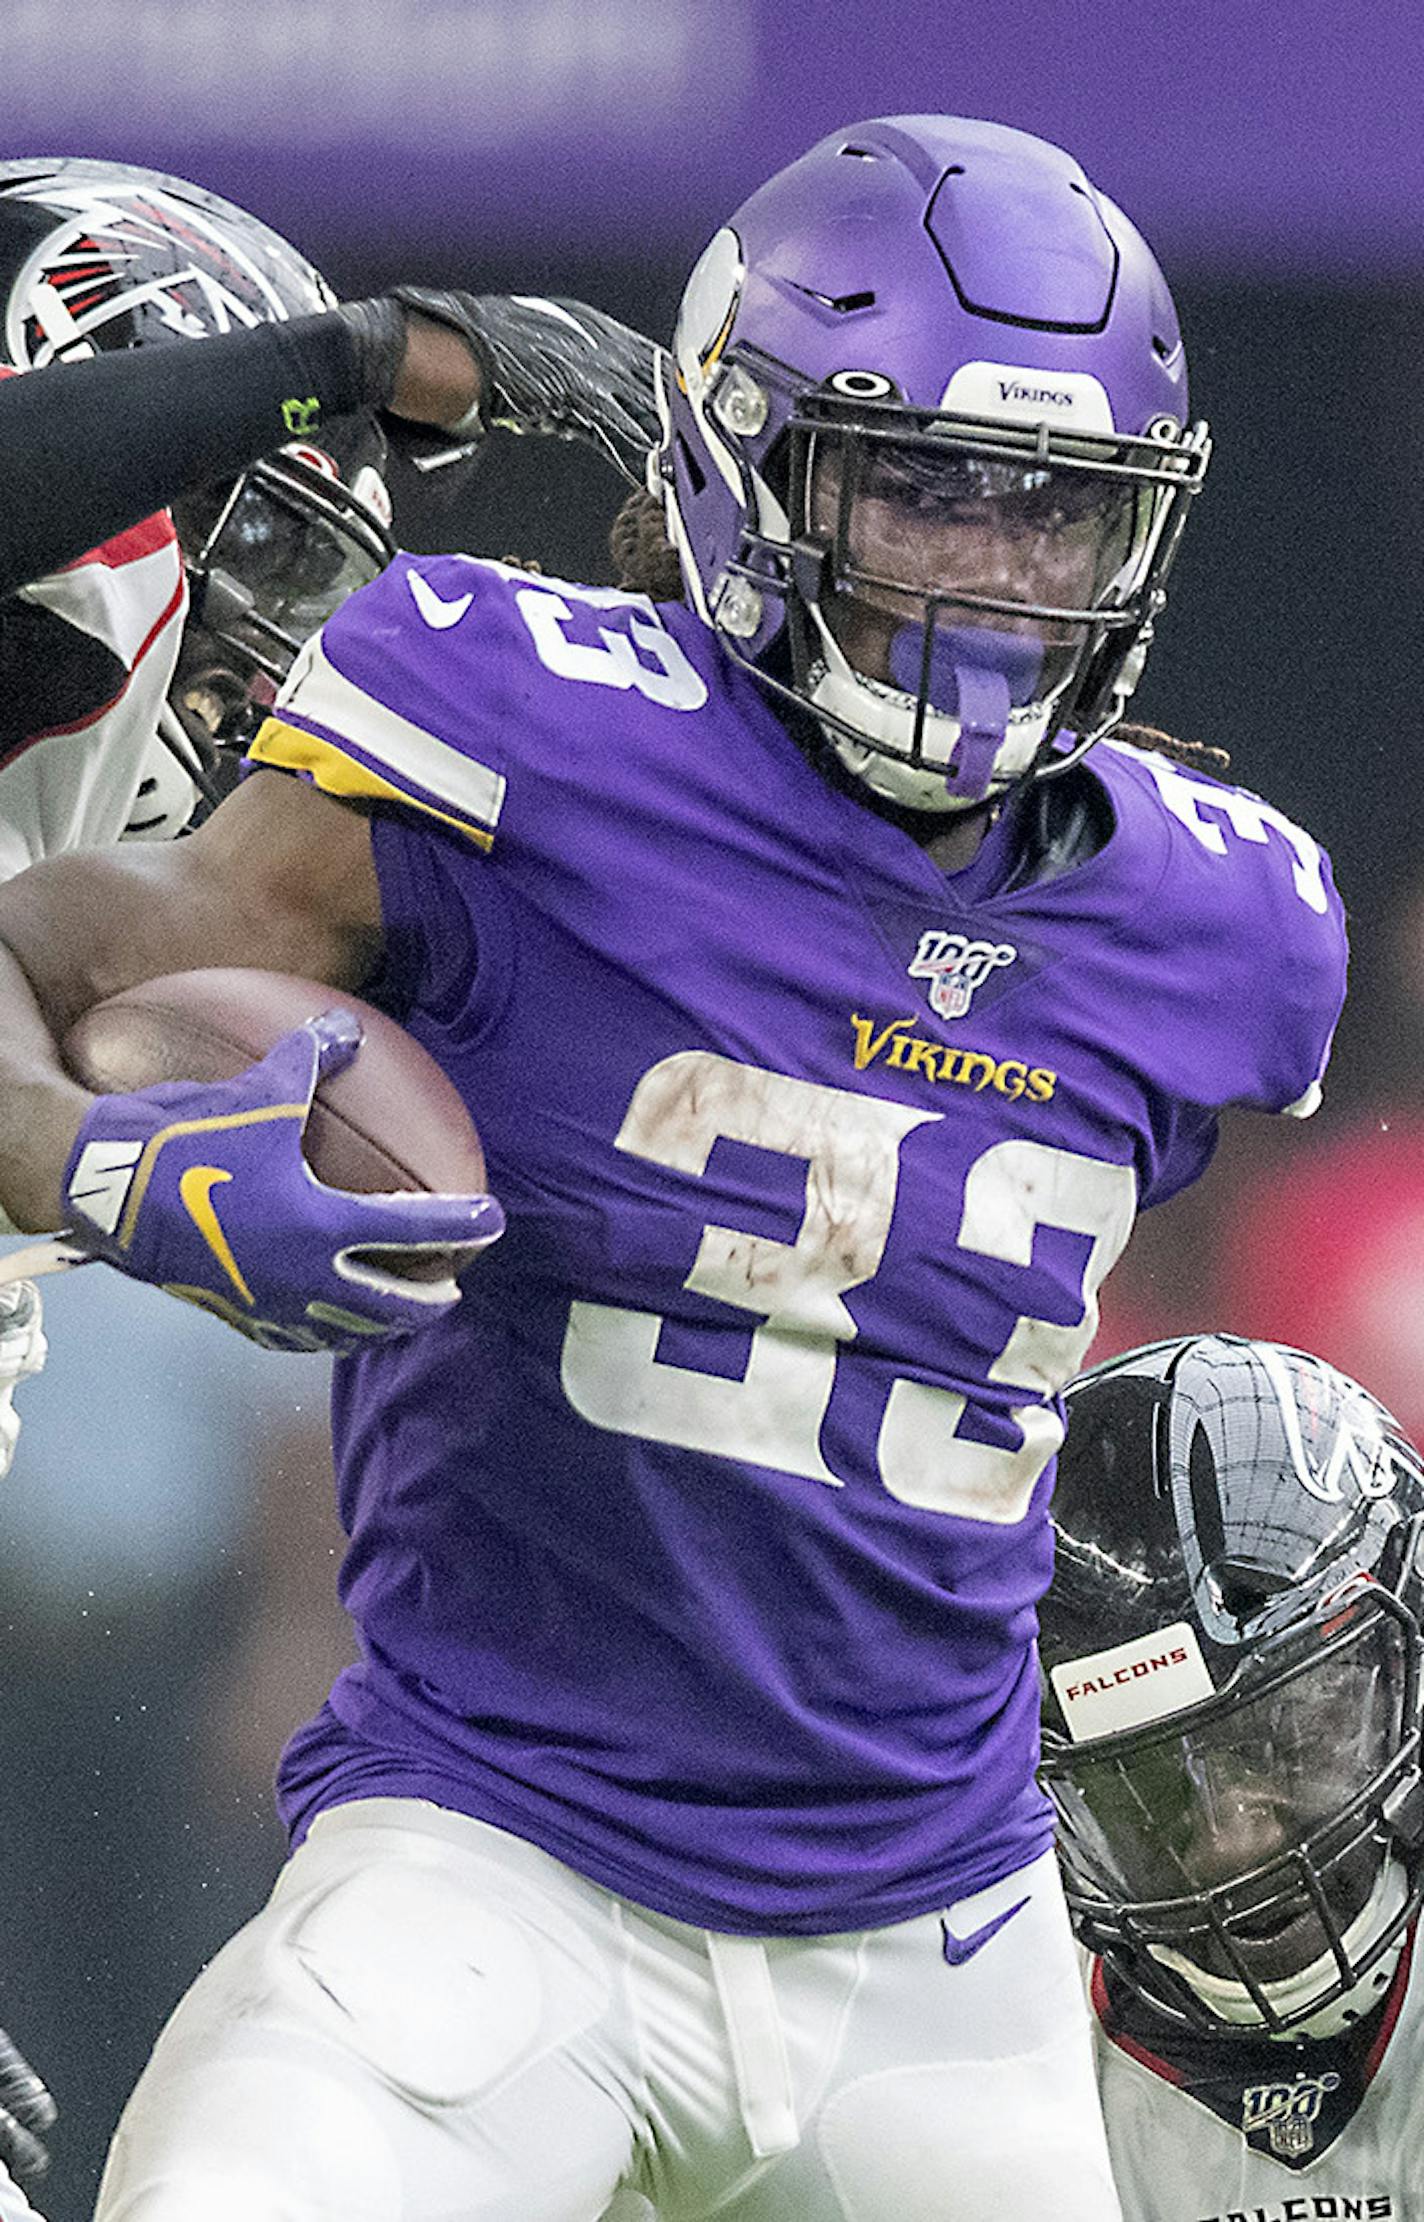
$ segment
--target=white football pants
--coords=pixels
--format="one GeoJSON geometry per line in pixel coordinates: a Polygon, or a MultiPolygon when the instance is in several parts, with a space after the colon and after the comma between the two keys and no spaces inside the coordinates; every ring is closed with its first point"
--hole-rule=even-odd
{"type": "Polygon", "coordinates": [[[864,1933],[760,1941],[708,1933],[622,1901],[519,1838],[419,1801],[375,1798],[325,1812],[285,1868],[267,1905],[205,1968],[163,2031],[114,2136],[95,2222],[596,2222],[621,2186],[647,2195],[667,2222],[1044,2222],[1120,2222],[1098,2106],[1082,1986],[1052,1854],[939,1914],[864,1933]],[[983,1941],[951,1965],[945,1943],[979,1932],[983,1941]]]}

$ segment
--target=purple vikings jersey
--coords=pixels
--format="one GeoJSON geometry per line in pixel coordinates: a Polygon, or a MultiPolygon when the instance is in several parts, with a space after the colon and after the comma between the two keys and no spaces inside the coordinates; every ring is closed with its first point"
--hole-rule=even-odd
{"type": "Polygon", "coordinates": [[[452,1077],[475,1117],[509,1226],[447,1322],[337,1365],[333,1420],[347,1552],[341,1583],[364,1653],[284,1755],[279,1796],[295,1835],[325,1806],[364,1795],[422,1796],[525,1836],[611,1890],[681,1919],[728,1931],[818,1933],[872,1926],[931,1910],[995,1880],[1049,1844],[1051,1815],[1036,1785],[1035,1603],[1051,1571],[1047,1507],[1065,1383],[1094,1334],[1097,1291],[1142,1205],[1169,1196],[1203,1170],[1223,1104],[1297,1109],[1315,1093],[1344,986],[1343,920],[1319,849],[1259,799],[1106,743],[1089,760],[1114,828],[1095,856],[1040,884],[1014,883],[1023,833],[1010,806],[968,870],[946,878],[908,835],[826,781],[692,613],[457,557],[404,559],[348,601],[303,653],[252,755],[371,805],[389,958],[381,996],[452,1077]]]}

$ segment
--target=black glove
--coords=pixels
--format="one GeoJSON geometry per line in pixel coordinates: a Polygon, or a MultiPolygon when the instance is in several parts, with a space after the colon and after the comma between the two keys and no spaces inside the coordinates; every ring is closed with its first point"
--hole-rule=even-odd
{"type": "Polygon", "coordinates": [[[0,2161],[18,2175],[40,2176],[48,2166],[48,2156],[41,2139],[56,2120],[56,2107],[47,2089],[4,2031],[0,2029],[0,2161]]]}
{"type": "Polygon", "coordinates": [[[581,441],[594,447],[637,487],[644,487],[646,457],[661,437],[655,394],[655,367],[660,351],[655,343],[612,318],[577,301],[527,296],[483,295],[399,285],[392,296],[401,306],[454,329],[467,341],[483,373],[483,399],[462,423],[443,435],[446,442],[473,442],[494,425],[518,434],[541,434],[581,441]]]}

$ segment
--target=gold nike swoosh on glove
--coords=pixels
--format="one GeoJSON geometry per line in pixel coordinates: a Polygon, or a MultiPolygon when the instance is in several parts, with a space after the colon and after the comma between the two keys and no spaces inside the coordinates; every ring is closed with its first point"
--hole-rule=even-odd
{"type": "Polygon", "coordinates": [[[162,1149],[174,1139],[202,1132],[232,1131],[275,1120],[293,1119],[304,1123],[310,1109],[306,1101],[259,1106],[237,1113],[214,1114],[199,1118],[177,1121],[149,1137],[136,1169],[117,1233],[119,1246],[126,1250],[133,1242],[141,1207],[162,1149]]]}
{"type": "Polygon", "coordinates": [[[232,1180],[232,1173],[220,1167],[196,1165],[185,1169],[179,1180],[179,1198],[200,1235],[231,1280],[246,1304],[250,1306],[254,1303],[253,1295],[239,1268],[211,1198],[214,1187],[232,1180]]]}

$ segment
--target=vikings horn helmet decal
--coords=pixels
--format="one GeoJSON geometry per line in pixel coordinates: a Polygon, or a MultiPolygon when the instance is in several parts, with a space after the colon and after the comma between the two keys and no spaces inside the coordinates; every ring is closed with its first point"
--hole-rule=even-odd
{"type": "Polygon", "coordinates": [[[1111,726],[1139,673],[1188,506],[1210,452],[1205,426],[1188,426],[1185,364],[1175,311],[1161,273],[1138,233],[1058,148],[1007,127],[946,117],[879,119],[833,134],[755,193],[710,243],[688,282],[663,380],[664,437],[655,468],[691,602],[764,686],[811,711],[848,767],[878,794],[906,808],[941,810],[971,807],[1024,775],[1058,769],[1111,726]]]}

